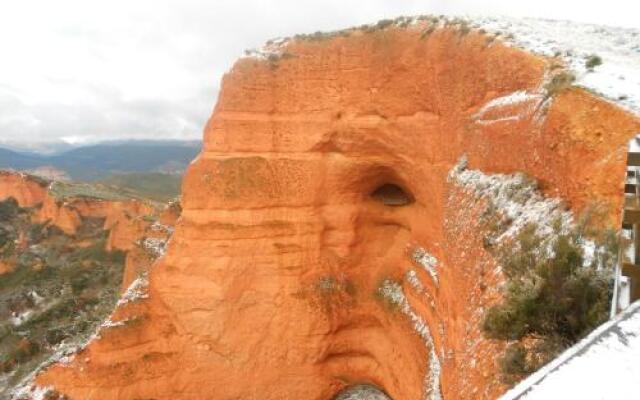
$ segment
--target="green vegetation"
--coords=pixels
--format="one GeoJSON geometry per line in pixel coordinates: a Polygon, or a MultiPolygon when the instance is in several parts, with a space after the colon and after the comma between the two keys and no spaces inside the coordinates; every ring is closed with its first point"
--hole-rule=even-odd
{"type": "Polygon", "coordinates": [[[32,342],[27,339],[21,339],[13,349],[7,354],[3,360],[0,360],[0,372],[6,373],[11,371],[16,366],[29,360],[40,351],[38,344],[32,342]]]}
{"type": "Polygon", "coordinates": [[[6,221],[14,217],[20,210],[20,208],[16,200],[12,198],[10,198],[0,202],[0,221],[6,221]]]}
{"type": "Polygon", "coordinates": [[[91,335],[112,310],[118,297],[124,266],[124,253],[105,251],[106,234],[102,229],[102,220],[85,219],[77,237],[69,237],[57,228],[46,224],[31,224],[31,210],[19,208],[13,201],[0,202],[0,241],[5,244],[0,246],[0,260],[15,266],[13,271],[0,276],[0,376],[7,383],[0,391],[0,398],[6,388],[10,388],[52,355],[55,346],[61,343],[81,343],[82,339],[91,335]],[[23,238],[17,247],[15,243],[17,238],[23,238]]]}
{"type": "Polygon", "coordinates": [[[435,25],[431,25],[423,31],[420,36],[420,39],[425,39],[435,31],[435,25]]]}
{"type": "Polygon", "coordinates": [[[120,193],[125,196],[137,198],[145,198],[162,202],[166,202],[179,196],[181,191],[182,176],[169,174],[157,173],[136,173],[132,174],[113,175],[102,180],[99,182],[108,187],[117,187],[120,193]]]}
{"type": "Polygon", "coordinates": [[[585,63],[586,69],[593,72],[594,68],[602,64],[602,58],[599,56],[594,54],[587,57],[585,63]]]}
{"type": "Polygon", "coordinates": [[[482,328],[487,337],[507,341],[515,341],[499,359],[504,382],[513,383],[533,372],[556,356],[563,350],[575,343],[607,319],[611,295],[610,290],[611,274],[618,250],[617,238],[614,231],[599,228],[600,224],[593,215],[585,215],[575,226],[569,228],[556,221],[551,235],[541,235],[539,226],[532,224],[523,228],[512,241],[505,242],[493,249],[495,255],[507,279],[503,302],[486,310],[482,328]],[[584,248],[590,242],[596,250],[592,260],[587,260],[584,248]]]}
{"type": "Polygon", "coordinates": [[[50,193],[58,200],[63,200],[75,198],[92,198],[110,201],[120,201],[132,198],[121,191],[119,188],[99,184],[71,183],[56,181],[50,186],[50,193]]]}
{"type": "Polygon", "coordinates": [[[390,19],[381,19],[383,20],[379,20],[375,25],[375,28],[378,30],[387,29],[385,28],[389,27],[395,23],[395,21],[390,19]]]}
{"type": "Polygon", "coordinates": [[[10,198],[0,202],[0,260],[14,256],[16,246],[15,242],[18,238],[16,228],[27,223],[25,220],[27,210],[20,208],[14,198],[10,198]]]}

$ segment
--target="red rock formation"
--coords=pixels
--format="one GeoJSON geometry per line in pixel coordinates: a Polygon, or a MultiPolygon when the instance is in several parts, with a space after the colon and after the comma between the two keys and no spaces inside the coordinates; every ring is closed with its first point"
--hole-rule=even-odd
{"type": "Polygon", "coordinates": [[[153,214],[157,212],[156,207],[147,202],[135,199],[118,201],[97,201],[94,199],[76,199],[72,202],[72,206],[84,217],[99,218],[105,218],[105,223],[104,228],[109,229],[117,223],[121,218],[142,217],[153,214]]]}
{"type": "Polygon", "coordinates": [[[74,235],[82,223],[82,217],[79,212],[72,207],[66,202],[59,200],[47,193],[41,208],[39,212],[35,218],[37,222],[41,223],[48,222],[60,228],[64,232],[69,235],[74,235]]]}
{"type": "Polygon", "coordinates": [[[157,207],[148,202],[136,199],[117,201],[108,201],[95,198],[81,198],[58,199],[48,191],[48,184],[44,181],[27,174],[7,171],[0,171],[0,201],[14,197],[21,207],[40,207],[34,218],[34,222],[41,223],[48,222],[59,227],[66,233],[72,235],[76,233],[84,218],[101,218],[105,220],[104,229],[109,230],[120,224],[116,233],[111,234],[109,239],[110,249],[128,250],[135,241],[140,238],[150,223],[143,221],[143,217],[158,213],[157,207]]]}
{"type": "Polygon", "coordinates": [[[394,400],[435,399],[440,391],[445,399],[493,398],[504,389],[496,381],[492,354],[498,347],[479,336],[478,327],[469,325],[496,294],[484,293],[478,282],[493,285],[499,277],[485,274],[494,261],[484,252],[475,220],[479,210],[446,176],[465,152],[472,166],[490,173],[524,171],[542,181],[546,194],[563,197],[576,210],[597,199],[619,206],[627,138],[640,128],[640,120],[580,89],[565,90],[547,102],[540,90],[549,68],[548,61],[489,40],[479,34],[443,29],[424,36],[419,26],[406,29],[389,28],[367,33],[356,31],[324,41],[292,41],[283,51],[289,56],[276,60],[241,59],[224,79],[218,104],[206,127],[203,153],[190,167],[183,186],[183,213],[166,255],[150,273],[149,298],[123,304],[114,320],[137,322],[108,329],[70,365],[52,367],[36,380],[42,385],[50,385],[74,399],[329,399],[347,386],[365,382],[383,388],[394,400]],[[407,192],[406,206],[390,207],[371,193],[385,184],[393,184],[407,192]],[[520,91],[527,91],[524,101],[503,103],[490,101],[520,91]]]}
{"type": "MultiPolygon", "coordinates": [[[[140,245],[142,239],[149,238],[166,241],[172,232],[172,228],[180,214],[179,204],[170,204],[160,211],[157,206],[145,201],[135,199],[118,201],[108,201],[96,198],[79,197],[60,200],[47,191],[47,184],[38,179],[26,174],[0,171],[0,201],[9,198],[15,198],[21,207],[36,207],[32,218],[34,223],[49,223],[56,226],[68,235],[75,235],[86,218],[104,219],[104,229],[109,231],[106,246],[107,251],[128,251],[123,282],[123,291],[141,273],[147,271],[152,263],[158,255],[140,245]],[[159,218],[160,224],[153,224],[153,218],[159,218]]],[[[0,274],[11,272],[15,267],[14,262],[0,263],[0,274]]],[[[21,244],[26,247],[26,239],[22,238],[21,244]]]]}
{"type": "Polygon", "coordinates": [[[0,201],[10,198],[14,198],[21,207],[33,207],[43,202],[47,193],[47,184],[43,181],[24,174],[6,171],[0,171],[0,201]]]}
{"type": "Polygon", "coordinates": [[[160,213],[159,220],[160,223],[166,226],[171,226],[171,227],[175,226],[181,214],[182,210],[179,200],[170,202],[160,213]]]}

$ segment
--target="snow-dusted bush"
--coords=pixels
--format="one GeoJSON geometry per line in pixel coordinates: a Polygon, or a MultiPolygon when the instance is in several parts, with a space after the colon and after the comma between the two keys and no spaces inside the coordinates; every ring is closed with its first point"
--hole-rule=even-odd
{"type": "Polygon", "coordinates": [[[561,71],[553,76],[544,86],[546,93],[546,98],[552,97],[557,94],[563,90],[568,88],[572,86],[576,79],[575,75],[568,71],[561,71]]]}
{"type": "Polygon", "coordinates": [[[585,66],[589,71],[593,71],[594,68],[602,64],[602,59],[600,56],[593,54],[595,55],[591,55],[587,58],[585,62],[585,66]]]}
{"type": "Polygon", "coordinates": [[[482,328],[488,338],[504,340],[515,340],[530,339],[527,346],[519,345],[510,346],[499,361],[505,383],[515,382],[545,364],[567,347],[575,343],[607,319],[610,299],[611,266],[617,250],[609,235],[600,235],[608,240],[591,242],[580,224],[568,228],[557,221],[552,234],[547,236],[540,235],[535,224],[531,224],[522,229],[513,240],[503,242],[494,253],[507,279],[503,302],[486,310],[482,328]],[[587,242],[597,249],[594,253],[601,254],[599,258],[585,252],[587,242]]]}

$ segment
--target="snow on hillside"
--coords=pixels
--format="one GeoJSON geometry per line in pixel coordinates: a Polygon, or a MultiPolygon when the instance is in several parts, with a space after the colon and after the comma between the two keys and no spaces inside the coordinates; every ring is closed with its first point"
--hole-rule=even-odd
{"type": "Polygon", "coordinates": [[[630,28],[612,27],[564,21],[526,18],[522,19],[502,17],[474,17],[468,21],[473,26],[495,34],[500,33],[502,39],[516,46],[544,56],[560,56],[577,77],[575,84],[592,90],[612,101],[635,113],[640,115],[640,30],[630,28]],[[591,71],[586,67],[586,61],[591,56],[601,57],[602,64],[594,67],[591,71]]]}
{"type": "Polygon", "coordinates": [[[557,358],[506,393],[500,400],[526,399],[530,400],[543,399],[636,399],[640,390],[640,300],[629,307],[614,319],[602,325],[581,341],[564,352],[557,358]]]}
{"type": "MultiPolygon", "coordinates": [[[[550,57],[559,57],[564,60],[567,66],[576,76],[575,84],[591,90],[635,113],[640,115],[640,30],[632,28],[614,27],[568,21],[530,18],[488,17],[475,16],[471,17],[435,16],[422,15],[411,17],[400,17],[394,20],[384,20],[374,24],[332,32],[325,32],[299,36],[316,39],[328,38],[362,28],[372,30],[395,27],[423,29],[425,21],[435,22],[437,27],[453,26],[460,25],[461,20],[470,27],[484,30],[497,36],[504,42],[540,55],[550,57]],[[602,63],[591,68],[587,68],[587,60],[594,56],[598,56],[602,63]]],[[[280,38],[271,40],[260,50],[248,50],[245,56],[263,59],[277,59],[284,55],[286,46],[294,38],[280,38]]]]}

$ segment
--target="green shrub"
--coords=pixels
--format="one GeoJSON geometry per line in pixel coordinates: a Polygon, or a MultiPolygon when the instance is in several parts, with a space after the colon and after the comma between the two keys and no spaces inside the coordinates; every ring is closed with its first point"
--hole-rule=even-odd
{"type": "Polygon", "coordinates": [[[17,202],[14,198],[9,198],[3,201],[0,201],[0,221],[8,221],[17,215],[20,210],[20,208],[17,202]]]}
{"type": "Polygon", "coordinates": [[[88,288],[91,282],[91,277],[86,273],[82,273],[71,278],[71,284],[72,292],[75,296],[81,293],[88,288]]]}
{"type": "Polygon", "coordinates": [[[45,335],[45,339],[48,345],[50,346],[54,346],[61,342],[67,337],[63,329],[57,328],[51,328],[46,331],[45,335]]]}
{"type": "Polygon", "coordinates": [[[594,228],[586,229],[579,224],[573,229],[562,228],[558,221],[550,240],[543,238],[534,224],[522,229],[513,242],[503,243],[495,250],[495,255],[500,264],[507,279],[503,302],[487,310],[484,317],[482,328],[485,335],[492,339],[511,341],[526,338],[537,338],[536,346],[511,348],[500,359],[505,382],[521,378],[523,374],[531,372],[547,362],[567,347],[575,343],[607,319],[610,299],[611,268],[614,264],[617,250],[617,239],[609,233],[604,234],[594,228]],[[586,231],[599,232],[593,238],[602,256],[591,265],[586,265],[583,245],[587,239],[585,235],[586,231]],[[517,373],[513,372],[517,366],[523,366],[517,373]],[[528,360],[524,369],[522,357],[528,360]]]}
{"type": "Polygon", "coordinates": [[[471,28],[470,27],[466,21],[462,21],[459,25],[458,29],[458,33],[460,36],[464,36],[470,33],[471,32],[471,28]]]}
{"type": "Polygon", "coordinates": [[[37,343],[24,338],[17,345],[17,346],[5,354],[2,360],[0,360],[0,372],[6,373],[11,371],[18,365],[30,360],[34,356],[40,352],[40,347],[37,343]]]}
{"type": "Polygon", "coordinates": [[[590,71],[593,71],[594,68],[602,64],[602,58],[599,56],[594,54],[587,57],[585,63],[586,68],[590,71]]]}
{"type": "Polygon", "coordinates": [[[516,343],[508,346],[503,356],[499,361],[499,366],[503,374],[504,383],[510,384],[514,382],[513,377],[522,378],[526,376],[530,372],[527,357],[527,350],[521,345],[516,343]]]}
{"type": "Polygon", "coordinates": [[[35,223],[28,227],[27,234],[27,240],[31,243],[36,243],[41,241],[47,236],[46,231],[47,223],[35,223]]]}
{"type": "Polygon", "coordinates": [[[394,21],[390,19],[384,19],[379,21],[378,21],[375,26],[376,29],[381,30],[386,28],[394,24],[394,21]]]}
{"type": "Polygon", "coordinates": [[[436,28],[435,25],[431,25],[428,27],[421,33],[420,38],[420,39],[424,39],[426,38],[434,32],[436,28]]]}
{"type": "Polygon", "coordinates": [[[6,244],[13,242],[14,238],[11,232],[7,229],[1,226],[0,227],[0,250],[2,250],[6,244]]]}
{"type": "Polygon", "coordinates": [[[125,253],[121,251],[114,251],[110,252],[105,249],[106,241],[104,240],[98,240],[93,245],[75,250],[70,256],[70,260],[80,262],[89,260],[101,263],[109,262],[118,263],[123,263],[125,258],[125,253]]]}

